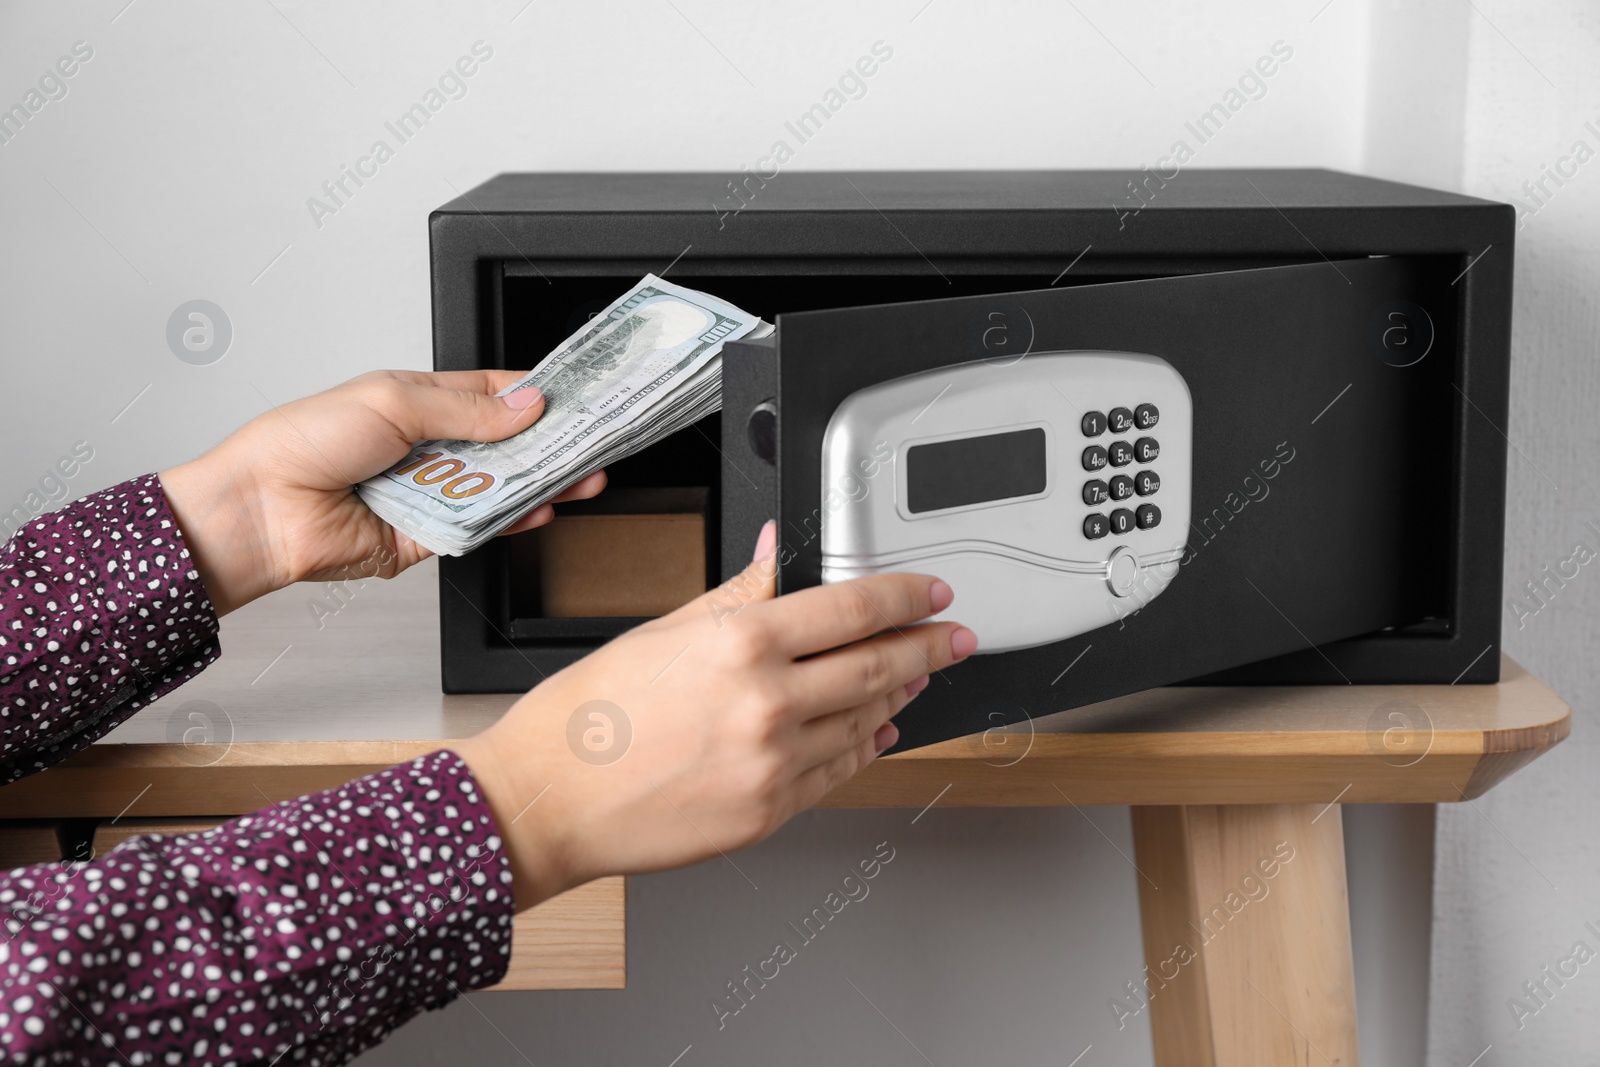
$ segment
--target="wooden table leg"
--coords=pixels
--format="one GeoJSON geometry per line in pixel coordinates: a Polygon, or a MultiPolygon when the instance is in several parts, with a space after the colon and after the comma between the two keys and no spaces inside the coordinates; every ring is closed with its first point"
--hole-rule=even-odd
{"type": "Polygon", "coordinates": [[[1157,1067],[1358,1067],[1354,985],[1342,826],[1339,807],[1311,805],[1136,806],[1132,810],[1146,966],[1143,987],[1126,991],[1126,1010],[1149,1011],[1157,1067]]]}

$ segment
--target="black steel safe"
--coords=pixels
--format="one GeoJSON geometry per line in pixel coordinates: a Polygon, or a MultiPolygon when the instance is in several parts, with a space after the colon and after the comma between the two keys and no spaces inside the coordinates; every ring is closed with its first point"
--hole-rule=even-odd
{"type": "MultiPolygon", "coordinates": [[[[1514,208],[1500,203],[1324,170],[1138,172],[901,172],[741,174],[503,174],[436,210],[430,217],[435,368],[527,368],[648,271],[726,299],[778,325],[773,338],[726,347],[723,412],[609,469],[613,486],[703,488],[707,582],[741,569],[766,518],[779,520],[782,591],[818,583],[822,430],[840,401],[860,388],[925,369],[1046,351],[1098,349],[1152,353],[1174,366],[1189,384],[1194,406],[1192,524],[1180,578],[1143,609],[1098,630],[1042,647],[975,657],[944,672],[899,721],[903,748],[996,727],[1162,684],[1486,683],[1498,680],[1514,208]]],[[[547,618],[531,609],[504,538],[467,557],[441,560],[442,679],[446,692],[520,691],[640,620],[631,618],[547,618]]]]}

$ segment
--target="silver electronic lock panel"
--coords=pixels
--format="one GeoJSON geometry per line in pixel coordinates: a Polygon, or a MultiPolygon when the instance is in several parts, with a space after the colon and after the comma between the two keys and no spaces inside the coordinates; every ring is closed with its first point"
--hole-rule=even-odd
{"type": "Polygon", "coordinates": [[[1188,386],[1170,363],[1145,353],[1087,352],[1032,353],[1009,364],[985,361],[938,368],[875,385],[846,397],[829,420],[822,448],[822,580],[827,583],[890,571],[922,572],[944,579],[956,593],[947,615],[975,630],[981,652],[1001,652],[1054,642],[1106,625],[1144,607],[1177,574],[1191,516],[1192,404],[1188,386]]]}

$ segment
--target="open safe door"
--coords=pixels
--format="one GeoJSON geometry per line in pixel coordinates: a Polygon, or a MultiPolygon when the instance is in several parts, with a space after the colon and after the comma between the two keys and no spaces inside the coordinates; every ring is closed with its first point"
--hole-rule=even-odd
{"type": "Polygon", "coordinates": [[[1452,508],[1458,476],[1453,459],[1455,297],[1422,259],[1372,258],[781,315],[774,339],[730,345],[725,356],[723,511],[724,572],[741,568],[764,520],[778,519],[781,592],[880,570],[917,570],[947,579],[957,594],[945,617],[974,625],[982,653],[943,672],[897,720],[904,749],[1314,648],[1325,665],[1325,684],[1353,680],[1318,646],[1381,630],[1435,626],[1450,616],[1452,508]],[[1397,343],[1393,330],[1414,331],[1413,348],[1397,343]]]}

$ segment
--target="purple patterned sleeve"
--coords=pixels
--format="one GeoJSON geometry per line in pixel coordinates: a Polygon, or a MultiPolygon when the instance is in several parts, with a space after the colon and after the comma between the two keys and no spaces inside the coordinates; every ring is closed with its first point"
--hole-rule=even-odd
{"type": "Polygon", "coordinates": [[[217,619],[156,475],[150,474],[95,493],[24,525],[0,551],[0,785],[34,773],[89,745],[144,706],[198,673],[219,655],[217,619]]]}
{"type": "MultiPolygon", "coordinates": [[[[509,960],[513,903],[511,877],[491,813],[467,765],[450,751],[436,753],[331,791],[277,805],[201,834],[136,838],[92,862],[45,864],[0,875],[0,1062],[101,1063],[345,1063],[418,1012],[500,979],[509,960]]],[[[213,661],[219,655],[217,621],[156,475],[104,490],[26,525],[0,553],[0,784],[39,770],[79,750],[213,661]]]]}
{"type": "Polygon", "coordinates": [[[5,940],[0,941],[0,1062],[342,1064],[378,1042],[406,1019],[502,978],[509,960],[512,912],[511,876],[489,811],[465,763],[443,750],[325,793],[286,802],[199,834],[135,838],[93,862],[29,867],[0,881],[5,940]]]}

